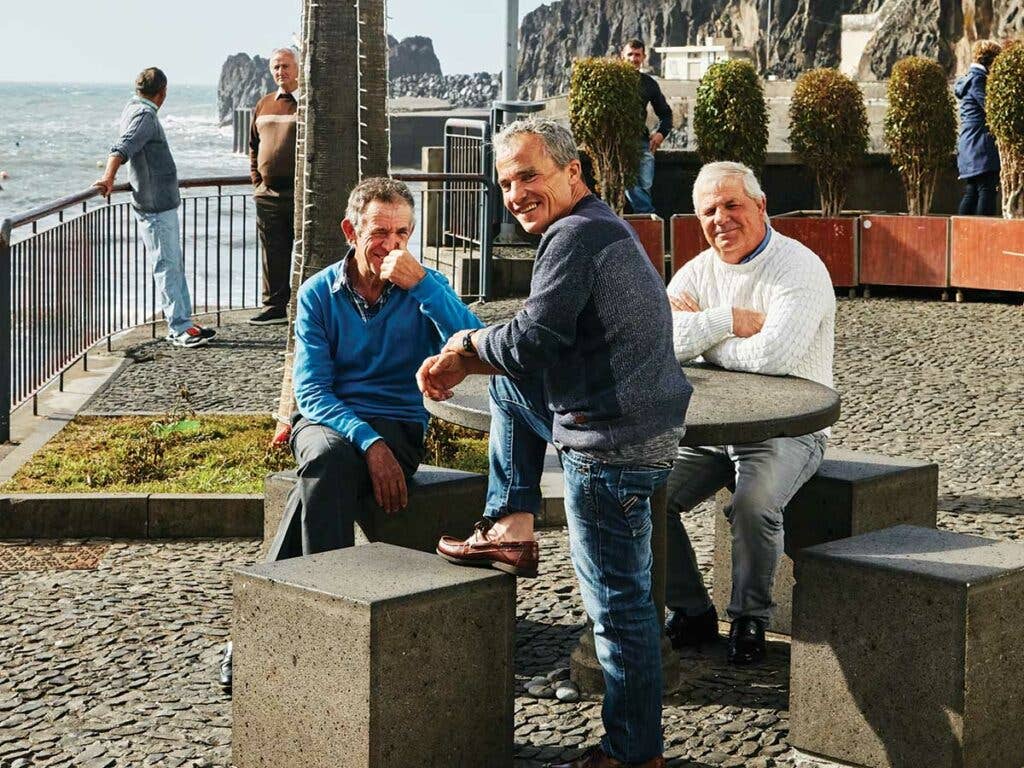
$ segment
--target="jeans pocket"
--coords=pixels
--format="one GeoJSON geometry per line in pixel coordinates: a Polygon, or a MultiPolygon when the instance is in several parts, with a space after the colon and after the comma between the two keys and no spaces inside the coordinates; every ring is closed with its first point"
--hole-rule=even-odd
{"type": "Polygon", "coordinates": [[[621,512],[634,537],[645,535],[650,532],[652,525],[649,500],[653,493],[658,481],[658,473],[639,470],[622,470],[619,475],[616,493],[621,512]]]}

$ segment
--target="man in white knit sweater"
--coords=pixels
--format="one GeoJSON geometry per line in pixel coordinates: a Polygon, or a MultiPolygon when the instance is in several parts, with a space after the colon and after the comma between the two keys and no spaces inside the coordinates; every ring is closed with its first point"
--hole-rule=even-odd
{"type": "MultiPolygon", "coordinates": [[[[801,377],[832,386],[835,298],[828,272],[818,257],[799,242],[773,231],[767,219],[765,197],[755,176],[746,166],[721,161],[703,166],[693,189],[694,208],[710,247],[676,272],[668,287],[673,314],[675,354],[682,363],[696,358],[732,370],[801,377]]],[[[680,516],[724,487],[734,490],[727,513],[733,533],[733,565],[728,656],[731,663],[748,664],[762,660],[765,652],[764,631],[772,610],[771,594],[775,568],[783,547],[783,509],[798,489],[813,475],[822,460],[827,436],[827,430],[796,438],[778,438],[755,444],[681,448],[668,482],[668,570],[666,604],[672,611],[666,628],[674,646],[695,645],[718,638],[717,617],[700,573],[680,516]]]]}

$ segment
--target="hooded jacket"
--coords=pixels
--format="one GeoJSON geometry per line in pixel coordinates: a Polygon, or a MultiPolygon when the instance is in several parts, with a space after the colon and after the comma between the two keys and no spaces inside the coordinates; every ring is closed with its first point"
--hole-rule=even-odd
{"type": "Polygon", "coordinates": [[[967,73],[956,81],[953,92],[959,101],[960,127],[958,143],[958,159],[959,178],[964,179],[990,172],[998,172],[1000,168],[999,154],[993,137],[987,128],[985,107],[987,70],[984,66],[975,63],[971,65],[967,73]]]}

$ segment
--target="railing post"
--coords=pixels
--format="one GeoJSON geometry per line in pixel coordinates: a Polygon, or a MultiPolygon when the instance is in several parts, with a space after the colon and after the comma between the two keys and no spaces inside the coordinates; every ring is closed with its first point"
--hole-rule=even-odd
{"type": "Polygon", "coordinates": [[[484,303],[490,299],[491,270],[491,227],[488,213],[492,204],[491,191],[491,185],[485,181],[481,182],[482,192],[480,199],[479,219],[480,239],[480,266],[479,275],[480,279],[479,294],[479,300],[484,303]]]}
{"type": "Polygon", "coordinates": [[[0,442],[6,443],[10,441],[11,384],[12,368],[11,315],[12,306],[11,295],[11,237],[12,227],[10,219],[5,219],[0,226],[0,442]]]}

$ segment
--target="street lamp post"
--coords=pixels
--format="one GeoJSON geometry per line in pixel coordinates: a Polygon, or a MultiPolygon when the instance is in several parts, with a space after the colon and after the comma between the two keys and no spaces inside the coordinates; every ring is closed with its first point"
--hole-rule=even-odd
{"type": "Polygon", "coordinates": [[[503,71],[502,92],[504,101],[515,101],[518,97],[517,49],[518,37],[518,0],[506,0],[506,19],[505,62],[503,71]]]}

